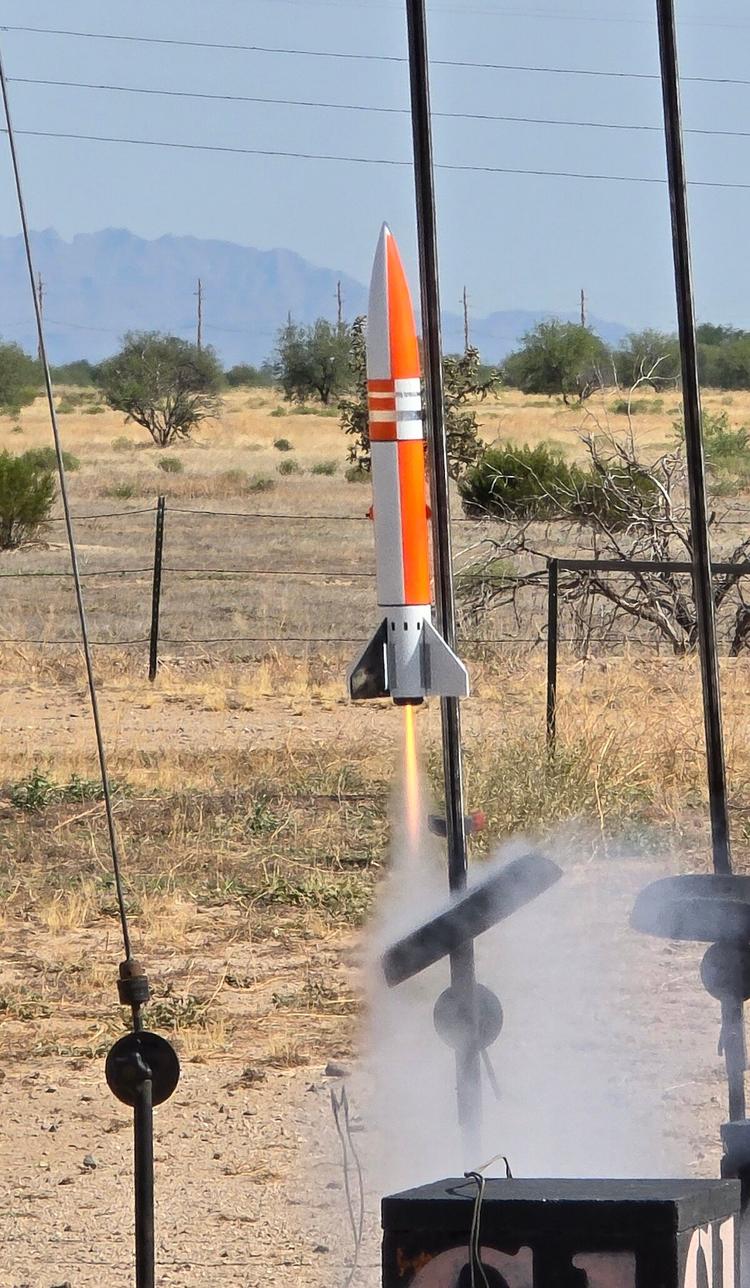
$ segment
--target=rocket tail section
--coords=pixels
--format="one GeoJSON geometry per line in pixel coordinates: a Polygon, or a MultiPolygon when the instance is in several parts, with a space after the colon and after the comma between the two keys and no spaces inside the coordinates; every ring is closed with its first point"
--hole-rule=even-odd
{"type": "Polygon", "coordinates": [[[415,627],[402,616],[409,609],[402,609],[392,617],[398,616],[398,623],[385,618],[350,669],[347,678],[349,694],[354,701],[391,697],[397,702],[420,702],[428,696],[467,697],[469,692],[469,677],[465,666],[431,623],[429,616],[420,614],[415,627]]]}
{"type": "Polygon", "coordinates": [[[438,695],[444,697],[467,697],[469,693],[469,676],[465,666],[428,619],[423,624],[422,648],[426,695],[438,695]]]}
{"type": "Polygon", "coordinates": [[[389,696],[387,648],[388,636],[388,620],[384,618],[373,636],[368,642],[361,654],[347,672],[347,683],[350,697],[354,700],[364,700],[389,696]]]}

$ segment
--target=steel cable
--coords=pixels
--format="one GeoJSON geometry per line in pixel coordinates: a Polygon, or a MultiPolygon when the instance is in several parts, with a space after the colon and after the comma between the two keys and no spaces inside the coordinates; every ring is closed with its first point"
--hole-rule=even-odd
{"type": "Polygon", "coordinates": [[[54,443],[62,504],[73,577],[84,660],[99,763],[118,908],[126,959],[132,959],[131,942],[121,872],[121,861],[97,693],[74,527],[69,501],[63,451],[56,410],[49,362],[46,347],[41,307],[36,288],[36,277],[30,237],[2,54],[0,49],[0,83],[16,194],[36,323],[39,351],[54,443]]]}

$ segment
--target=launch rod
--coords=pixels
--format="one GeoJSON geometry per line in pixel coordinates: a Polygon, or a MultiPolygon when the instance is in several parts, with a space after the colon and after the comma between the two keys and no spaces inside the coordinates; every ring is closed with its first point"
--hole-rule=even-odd
{"type": "Polygon", "coordinates": [[[707,507],[701,409],[684,156],[674,0],[657,0],[661,74],[681,362],[686,451],[691,515],[692,571],[702,678],[705,737],[714,871],[731,874],[731,856],[712,574],[707,507]]]}
{"type": "MultiPolygon", "coordinates": [[[[425,383],[437,626],[449,647],[455,649],[456,639],[450,520],[450,499],[442,363],[441,317],[430,105],[429,64],[425,0],[406,0],[409,52],[410,84],[423,333],[423,363],[425,383]]],[[[452,892],[465,889],[468,866],[465,824],[459,699],[452,697],[441,697],[441,712],[449,886],[452,892]]],[[[471,1038],[457,1054],[457,1084],[458,1114],[468,1165],[478,1146],[481,1111],[481,1059],[478,1043],[471,1038]]],[[[450,955],[451,979],[473,1021],[468,1031],[477,1033],[475,964],[473,943],[467,942],[450,955]]]]}

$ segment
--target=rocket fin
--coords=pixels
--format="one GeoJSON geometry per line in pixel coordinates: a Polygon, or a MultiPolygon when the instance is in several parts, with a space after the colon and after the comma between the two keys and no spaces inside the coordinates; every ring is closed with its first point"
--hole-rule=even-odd
{"type": "Polygon", "coordinates": [[[422,650],[423,654],[423,672],[425,683],[425,693],[447,697],[466,697],[469,693],[469,677],[466,667],[427,618],[423,624],[422,650]]]}
{"type": "Polygon", "coordinates": [[[350,697],[354,700],[362,700],[390,696],[387,657],[388,624],[387,619],[383,619],[373,636],[347,673],[347,684],[350,697]]]}

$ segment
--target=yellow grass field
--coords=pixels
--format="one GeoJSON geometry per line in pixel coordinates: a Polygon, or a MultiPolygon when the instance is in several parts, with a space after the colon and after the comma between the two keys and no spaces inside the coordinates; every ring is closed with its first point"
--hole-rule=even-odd
{"type": "MultiPolygon", "coordinates": [[[[190,441],[160,453],[142,431],[73,389],[58,394],[63,444],[80,462],[69,478],[95,651],[136,949],[153,980],[151,1025],[176,1041],[185,1069],[178,1097],[159,1111],[157,1158],[162,1167],[160,1243],[165,1285],[259,1285],[266,1282],[334,1288],[346,1279],[346,1220],[328,1102],[330,1061],[354,1062],[362,1040],[363,927],[389,859],[389,801],[400,761],[401,714],[387,702],[352,709],[343,692],[343,668],[376,620],[368,486],[345,480],[347,444],[335,416],[295,411],[269,391],[237,390],[226,395],[222,416],[190,441]],[[161,663],[154,685],[147,678],[154,502],[159,492],[168,497],[161,663]],[[312,1171],[321,1200],[301,1208],[296,1197],[312,1171]],[[160,469],[164,456],[180,460],[181,473],[160,469]],[[290,458],[301,472],[278,473],[290,458]]],[[[24,1145],[21,1165],[4,1171],[2,1203],[14,1222],[0,1234],[0,1284],[102,1286],[114,1268],[125,1279],[130,1247],[128,1117],[103,1087],[102,1055],[124,1026],[114,987],[121,951],[80,651],[52,641],[77,639],[69,579],[7,578],[0,629],[1,828],[0,903],[0,1152],[7,1163],[24,1145]]],[[[561,668],[558,753],[550,758],[544,745],[544,650],[506,616],[491,628],[511,638],[472,651],[473,695],[463,704],[468,806],[486,810],[489,829],[474,842],[475,860],[514,835],[564,839],[570,881],[606,884],[624,872],[629,895],[656,870],[706,870],[710,866],[698,663],[630,648],[585,659],[565,654],[561,668]]],[[[625,432],[628,418],[612,412],[612,391],[578,409],[506,391],[479,407],[484,436],[528,443],[548,440],[575,456],[581,431],[625,432]]],[[[696,999],[695,953],[648,949],[649,987],[672,969],[685,1004],[704,1019],[702,1075],[687,1094],[698,1168],[712,1175],[723,1091],[710,1002],[696,999]]],[[[750,691],[747,656],[722,660],[732,817],[738,871],[750,865],[750,691]]],[[[55,523],[35,547],[0,555],[0,573],[65,572],[68,563],[61,525],[55,523]]],[[[0,427],[0,449],[19,451],[51,442],[42,400],[0,427]]],[[[672,444],[679,396],[667,393],[656,410],[632,418],[637,440],[653,454],[672,444]]],[[[416,719],[427,776],[439,787],[439,713],[435,703],[416,719]]],[[[371,1187],[361,1285],[377,1284],[377,1193],[371,1187]]],[[[705,406],[750,426],[750,394],[707,393],[705,406]]],[[[457,557],[486,530],[463,519],[455,503],[457,557]]],[[[678,1016],[674,1033],[658,1029],[673,1057],[690,1038],[678,1016]]],[[[655,1048],[652,1080],[665,1074],[655,1048]]]]}

